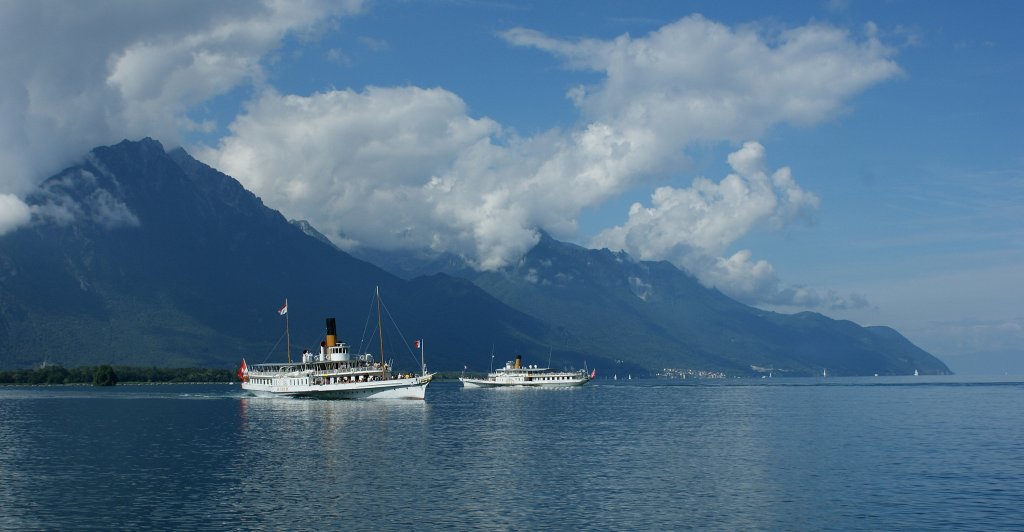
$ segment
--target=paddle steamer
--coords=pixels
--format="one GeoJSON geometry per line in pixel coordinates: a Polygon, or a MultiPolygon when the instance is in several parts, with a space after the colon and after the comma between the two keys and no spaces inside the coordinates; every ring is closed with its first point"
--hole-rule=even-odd
{"type": "MultiPolygon", "coordinates": [[[[309,397],[331,399],[424,399],[426,389],[435,374],[427,372],[422,356],[422,340],[416,340],[421,349],[420,374],[396,373],[383,356],[383,341],[381,341],[381,356],[376,360],[372,354],[351,354],[349,345],[337,339],[335,318],[326,318],[326,339],[322,342],[318,353],[303,352],[301,363],[270,363],[247,366],[244,359],[239,370],[239,376],[242,381],[242,389],[259,396],[309,397]]],[[[287,302],[280,312],[284,315],[287,311],[287,302]]],[[[378,329],[380,324],[378,291],[378,329]]]]}
{"type": "Polygon", "coordinates": [[[596,369],[589,376],[585,370],[571,371],[561,371],[534,365],[523,366],[521,356],[517,355],[516,360],[507,362],[504,367],[490,373],[484,379],[461,377],[460,380],[466,388],[479,387],[500,387],[515,386],[538,387],[567,387],[584,385],[596,376],[596,369]]]}

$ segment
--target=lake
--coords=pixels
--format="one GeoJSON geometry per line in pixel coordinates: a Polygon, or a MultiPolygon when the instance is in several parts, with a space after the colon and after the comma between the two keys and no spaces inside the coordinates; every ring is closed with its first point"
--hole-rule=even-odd
{"type": "Polygon", "coordinates": [[[406,530],[453,529],[701,529],[740,530],[1020,529],[1024,520],[1024,381],[1020,379],[970,379],[955,377],[674,381],[599,381],[574,389],[464,389],[456,382],[432,382],[425,401],[332,401],[252,398],[230,385],[120,385],[116,387],[0,387],[0,529],[406,530]]]}

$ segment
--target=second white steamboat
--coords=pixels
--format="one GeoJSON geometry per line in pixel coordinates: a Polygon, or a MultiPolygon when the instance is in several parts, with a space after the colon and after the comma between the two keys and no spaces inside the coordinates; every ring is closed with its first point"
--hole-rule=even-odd
{"type": "Polygon", "coordinates": [[[561,371],[534,365],[523,366],[521,356],[517,355],[516,360],[507,362],[505,367],[490,373],[484,378],[478,378],[460,377],[464,387],[470,388],[477,387],[503,387],[514,386],[537,387],[567,387],[584,385],[596,376],[596,369],[589,376],[585,370],[571,371],[561,371]]]}

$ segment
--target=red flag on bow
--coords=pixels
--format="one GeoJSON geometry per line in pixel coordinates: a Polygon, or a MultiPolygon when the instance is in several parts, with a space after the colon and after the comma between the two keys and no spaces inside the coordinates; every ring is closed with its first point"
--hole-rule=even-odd
{"type": "Polygon", "coordinates": [[[236,374],[240,381],[247,382],[249,373],[248,370],[247,365],[244,358],[243,358],[242,362],[236,374]]]}

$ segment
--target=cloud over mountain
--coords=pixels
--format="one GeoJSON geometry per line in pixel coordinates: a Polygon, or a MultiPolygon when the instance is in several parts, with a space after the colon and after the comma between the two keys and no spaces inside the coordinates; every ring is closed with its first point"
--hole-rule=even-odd
{"type": "MultiPolygon", "coordinates": [[[[366,245],[388,249],[417,248],[456,252],[484,270],[499,267],[516,260],[536,242],[538,228],[562,237],[573,237],[580,211],[600,204],[652,176],[670,177],[685,170],[681,154],[692,143],[757,137],[778,123],[810,124],[836,115],[850,96],[899,72],[887,49],[870,33],[860,42],[838,28],[813,24],[768,36],[751,27],[735,29],[692,15],[641,38],[565,41],[520,27],[501,34],[510,44],[540,48],[564,59],[568,67],[595,70],[605,75],[599,84],[570,91],[582,119],[575,127],[522,138],[488,118],[473,118],[461,98],[443,89],[371,87],[363,91],[338,90],[301,96],[264,92],[231,126],[232,134],[198,156],[238,178],[288,216],[311,221],[342,246],[366,245]]],[[[718,184],[699,178],[689,190],[663,186],[654,193],[654,214],[632,213],[626,226],[609,229],[594,241],[637,251],[643,258],[669,258],[726,290],[733,287],[748,300],[767,301],[788,293],[803,293],[785,300],[811,302],[808,291],[764,289],[779,283],[770,263],[752,261],[745,250],[720,258],[730,244],[761,222],[778,228],[816,208],[819,200],[796,183],[787,167],[768,175],[761,171],[764,148],[755,141],[729,157],[737,173],[718,184]]]]}
{"type": "MultiPolygon", "coordinates": [[[[121,139],[154,136],[171,145],[217,127],[196,111],[214,99],[244,87],[254,94],[216,144],[192,149],[201,159],[232,175],[290,217],[307,219],[341,245],[457,252],[481,269],[494,269],[517,259],[537,242],[539,229],[566,239],[576,236],[578,215],[652,178],[687,181],[684,151],[696,143],[754,140],[776,124],[813,124],[841,113],[850,97],[900,72],[870,26],[862,37],[818,22],[777,32],[754,26],[730,27],[693,14],[639,37],[568,40],[517,27],[499,34],[510,45],[537,48],[562,60],[567,68],[596,72],[601,79],[568,92],[580,116],[576,125],[525,136],[487,117],[473,116],[461,96],[441,87],[373,87],[288,95],[267,82],[270,59],[290,36],[312,36],[341,16],[362,11],[361,1],[136,3],[116,0],[99,5],[47,1],[0,4],[0,108],[6,118],[0,126],[0,157],[9,164],[0,182],[0,200],[11,206],[0,221],[0,233],[27,221],[21,194],[89,148],[121,139]]],[[[785,225],[816,206],[814,194],[802,190],[785,168],[759,179],[737,159],[737,177],[718,183],[697,180],[690,189],[667,185],[654,192],[651,209],[658,215],[645,221],[639,211],[624,225],[604,232],[599,240],[612,242],[620,232],[622,244],[644,252],[646,258],[672,258],[717,285],[750,282],[750,298],[788,291],[758,291],[776,277],[770,265],[727,247],[757,222],[785,225]],[[685,211],[700,187],[717,188],[721,207],[741,201],[744,210],[728,218],[717,212],[685,211]],[[657,224],[677,225],[686,220],[703,228],[678,234],[653,230],[657,224]],[[748,187],[750,197],[732,197],[732,185],[748,187]]]]}
{"type": "Polygon", "coordinates": [[[82,3],[41,0],[33,2],[5,2],[0,5],[0,113],[0,159],[6,163],[0,182],[0,193],[17,196],[28,193],[37,183],[96,146],[125,138],[158,137],[171,144],[181,141],[188,132],[209,126],[192,120],[188,114],[197,106],[240,85],[258,83],[264,78],[262,61],[289,33],[313,31],[326,18],[360,9],[359,1],[245,2],[207,2],[191,0],[143,3],[126,0],[82,3]]]}
{"type": "Polygon", "coordinates": [[[17,196],[10,194],[0,194],[0,235],[29,221],[31,214],[30,208],[17,196]]]}
{"type": "Polygon", "coordinates": [[[764,168],[765,149],[758,142],[748,142],[727,158],[733,172],[716,182],[703,177],[696,177],[689,188],[660,187],[652,194],[649,208],[637,202],[631,206],[628,220],[622,225],[606,229],[591,241],[592,246],[626,251],[643,260],[665,259],[693,273],[706,285],[713,286],[738,299],[750,302],[816,307],[839,308],[863,303],[856,295],[843,299],[834,294],[823,296],[806,287],[780,288],[780,281],[772,266],[765,260],[753,260],[750,250],[739,250],[727,256],[722,256],[735,241],[757,227],[777,229],[799,219],[808,219],[821,202],[817,196],[802,189],[795,181],[789,168],[783,167],[769,174],[764,168]]]}

